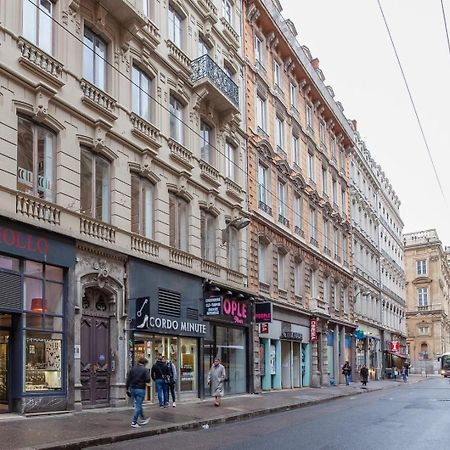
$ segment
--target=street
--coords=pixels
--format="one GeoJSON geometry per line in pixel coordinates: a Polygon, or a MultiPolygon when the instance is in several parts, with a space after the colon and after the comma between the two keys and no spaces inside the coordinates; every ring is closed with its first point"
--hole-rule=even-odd
{"type": "Polygon", "coordinates": [[[125,448],[129,450],[146,448],[159,449],[246,449],[250,450],[279,449],[337,449],[388,449],[405,448],[412,450],[448,448],[450,437],[450,385],[448,380],[441,378],[434,378],[415,384],[400,385],[395,389],[373,392],[362,395],[353,396],[301,409],[275,414],[240,422],[215,426],[206,430],[186,431],[133,440],[112,445],[94,448],[107,450],[125,448]]]}

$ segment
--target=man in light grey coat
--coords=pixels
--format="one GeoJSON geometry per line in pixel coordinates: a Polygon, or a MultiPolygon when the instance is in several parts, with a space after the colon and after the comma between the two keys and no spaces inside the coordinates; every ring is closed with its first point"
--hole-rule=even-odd
{"type": "Polygon", "coordinates": [[[214,405],[218,407],[221,403],[221,399],[224,395],[224,382],[226,378],[226,374],[224,366],[221,364],[220,359],[216,356],[208,374],[208,385],[211,386],[211,390],[212,394],[215,398],[214,405]]]}

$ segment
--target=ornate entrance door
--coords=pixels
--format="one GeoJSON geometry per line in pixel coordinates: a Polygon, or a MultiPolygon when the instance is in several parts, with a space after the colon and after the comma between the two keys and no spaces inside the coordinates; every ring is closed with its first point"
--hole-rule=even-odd
{"type": "Polygon", "coordinates": [[[81,321],[81,345],[80,366],[81,372],[80,376],[81,380],[81,399],[84,407],[103,406],[109,405],[110,380],[110,356],[109,333],[109,322],[108,305],[105,298],[100,291],[93,289],[87,289],[85,298],[83,300],[83,315],[81,321]]]}

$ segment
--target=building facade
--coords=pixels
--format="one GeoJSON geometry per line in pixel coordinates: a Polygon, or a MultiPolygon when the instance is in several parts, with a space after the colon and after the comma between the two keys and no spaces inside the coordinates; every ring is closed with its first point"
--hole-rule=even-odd
{"type": "Polygon", "coordinates": [[[406,316],[408,352],[413,370],[420,373],[423,369],[430,373],[437,369],[437,359],[443,353],[450,351],[450,324],[449,320],[450,284],[450,272],[446,253],[435,229],[404,234],[406,281],[406,295],[407,305],[406,316]]]}
{"type": "Polygon", "coordinates": [[[349,154],[353,141],[353,133],[331,88],[326,86],[318,60],[313,58],[308,49],[297,42],[295,27],[291,21],[282,19],[280,5],[276,0],[244,1],[244,40],[247,130],[248,138],[248,176],[249,208],[251,215],[249,246],[249,288],[257,293],[257,301],[272,302],[274,320],[267,326],[261,326],[259,334],[260,362],[255,368],[255,386],[265,390],[320,385],[340,381],[343,361],[352,360],[354,323],[352,296],[350,203],[349,198],[349,154]]]}
{"type": "Polygon", "coordinates": [[[352,125],[355,132],[355,145],[352,152],[350,166],[351,188],[351,212],[353,235],[353,254],[354,302],[355,316],[358,326],[356,333],[356,369],[359,370],[364,364],[369,370],[370,378],[379,379],[382,375],[382,363],[383,357],[381,347],[383,336],[381,287],[380,281],[381,269],[381,255],[379,237],[379,231],[380,221],[378,215],[378,209],[380,185],[376,176],[377,165],[357,130],[357,124],[353,120],[352,125]]]}
{"type": "Polygon", "coordinates": [[[219,296],[221,302],[243,303],[252,312],[247,285],[247,229],[238,226],[246,216],[246,148],[242,109],[244,102],[241,39],[241,11],[239,2],[183,1],[39,0],[10,2],[0,0],[2,62],[0,68],[1,139],[0,168],[1,259],[0,278],[15,291],[0,300],[1,345],[11,357],[2,359],[2,410],[26,412],[126,404],[125,375],[133,360],[144,353],[152,362],[158,353],[166,353],[179,366],[179,395],[186,397],[209,395],[203,378],[213,356],[219,353],[232,376],[225,390],[239,392],[250,390],[246,380],[251,349],[250,320],[235,324],[236,336],[224,333],[219,324],[229,321],[225,310],[205,321],[204,297],[219,296]]]}

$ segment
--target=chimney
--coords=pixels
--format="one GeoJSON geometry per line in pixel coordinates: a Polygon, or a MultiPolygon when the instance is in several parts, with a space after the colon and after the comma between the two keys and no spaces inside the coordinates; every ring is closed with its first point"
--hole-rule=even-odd
{"type": "Polygon", "coordinates": [[[311,64],[312,66],[315,70],[319,69],[319,66],[320,62],[318,58],[315,58],[311,60],[311,64]]]}

